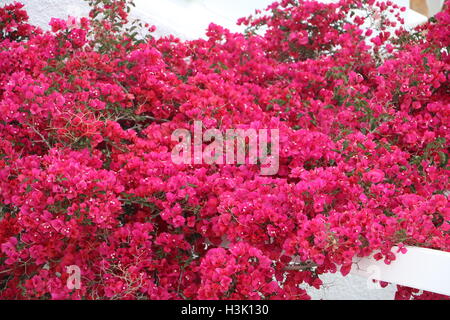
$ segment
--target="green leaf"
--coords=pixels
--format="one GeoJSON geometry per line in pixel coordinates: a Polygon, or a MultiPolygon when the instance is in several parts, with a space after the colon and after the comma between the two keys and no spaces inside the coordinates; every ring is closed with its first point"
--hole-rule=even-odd
{"type": "Polygon", "coordinates": [[[346,139],[343,143],[343,151],[347,149],[349,145],[349,141],[347,140],[346,139]]]}

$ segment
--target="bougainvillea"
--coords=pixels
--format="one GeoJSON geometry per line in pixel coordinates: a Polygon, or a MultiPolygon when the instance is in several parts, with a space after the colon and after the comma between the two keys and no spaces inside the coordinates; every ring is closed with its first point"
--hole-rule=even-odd
{"type": "MultiPolygon", "coordinates": [[[[448,5],[427,23],[408,32],[401,27],[402,19],[398,13],[394,22],[386,18],[386,12],[400,12],[390,1],[342,0],[336,4],[284,0],[251,17],[238,21],[247,28],[245,33],[234,33],[211,23],[203,40],[183,41],[173,37],[152,38],[153,26],[128,22],[128,1],[91,1],[92,11],[88,18],[51,19],[51,30],[46,32],[27,23],[27,15],[20,3],[0,7],[0,299],[309,299],[305,286],[321,287],[320,274],[339,272],[346,276],[354,258],[373,254],[389,263],[395,259],[391,247],[421,246],[450,252],[449,155],[450,98],[449,79],[450,13],[448,5]],[[194,120],[201,120],[206,128],[277,128],[280,133],[280,168],[275,176],[261,176],[258,164],[244,165],[173,164],[171,132],[179,128],[192,129],[194,120]],[[67,286],[67,267],[76,265],[81,270],[81,287],[67,286]]],[[[395,298],[446,298],[436,294],[400,287],[395,298]]]]}

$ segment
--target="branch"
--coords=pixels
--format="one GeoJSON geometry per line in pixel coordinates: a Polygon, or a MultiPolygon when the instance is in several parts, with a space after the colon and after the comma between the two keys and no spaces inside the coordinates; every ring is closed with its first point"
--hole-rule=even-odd
{"type": "Polygon", "coordinates": [[[46,144],[49,149],[51,149],[52,148],[50,143],[47,140],[34,126],[29,123],[26,123],[26,125],[28,125],[35,133],[41,137],[43,143],[44,142],[46,144]]]}

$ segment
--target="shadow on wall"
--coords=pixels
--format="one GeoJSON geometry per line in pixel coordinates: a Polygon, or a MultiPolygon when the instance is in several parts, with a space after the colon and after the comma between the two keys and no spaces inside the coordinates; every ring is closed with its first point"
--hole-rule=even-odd
{"type": "MultiPolygon", "coordinates": [[[[30,17],[30,22],[39,26],[47,30],[49,29],[48,23],[52,17],[65,19],[69,15],[78,17],[87,15],[89,11],[87,3],[82,0],[18,0],[25,4],[25,8],[28,12],[30,17]]],[[[236,1],[222,0],[164,0],[164,3],[188,6],[195,4],[205,7],[210,10],[214,8],[230,16],[233,21],[242,15],[240,12],[246,13],[244,15],[252,13],[254,4],[260,3],[262,7],[266,7],[268,3],[275,1],[269,0],[236,1]],[[240,14],[236,14],[234,9],[241,9],[236,11],[240,14]]],[[[409,1],[410,8],[429,17],[432,16],[441,10],[444,0],[395,0],[392,2],[400,3],[407,6],[409,1]]],[[[15,2],[16,0],[0,0],[2,5],[15,2]]],[[[167,25],[167,32],[172,32],[176,33],[174,29],[167,25]]],[[[152,18],[151,14],[144,17],[137,16],[137,18],[152,18]]],[[[153,1],[147,0],[150,4],[153,1]]]]}
{"type": "MultiPolygon", "coordinates": [[[[311,288],[309,294],[315,299],[393,299],[395,292],[395,286],[391,285],[382,290],[368,290],[367,283],[367,279],[354,275],[349,275],[346,277],[332,274],[328,274],[321,277],[325,284],[325,288],[318,290],[311,288]]],[[[29,12],[31,23],[38,25],[45,29],[49,29],[48,25],[50,18],[55,17],[66,19],[68,15],[75,16],[87,16],[89,9],[85,1],[79,0],[18,0],[26,5],[25,9],[29,12]]],[[[153,3],[161,1],[160,3],[168,6],[170,3],[183,5],[180,10],[184,16],[188,10],[185,8],[193,5],[195,3],[204,5],[205,10],[217,10],[221,15],[231,14],[230,19],[234,20],[236,12],[232,8],[231,3],[239,3],[238,8],[246,13],[248,10],[252,10],[250,3],[265,4],[260,6],[265,8],[267,0],[242,1],[242,6],[238,1],[222,0],[142,0],[142,2],[153,3]]],[[[406,0],[410,2],[410,7],[420,13],[420,10],[426,10],[425,15],[431,16],[439,12],[443,4],[444,0],[406,0]]],[[[144,20],[151,21],[156,24],[161,35],[178,32],[173,24],[159,25],[154,13],[148,12],[143,12],[141,16],[135,16],[144,20]]],[[[1,5],[18,1],[16,0],[0,0],[1,5]]],[[[161,23],[167,22],[162,15],[161,23]]],[[[394,0],[394,2],[408,2],[404,1],[394,0]]],[[[189,19],[193,20],[195,19],[192,15],[189,19]]],[[[184,32],[187,29],[177,29],[184,32]]],[[[176,18],[171,18],[177,22],[176,18]]],[[[199,29],[203,33],[204,29],[199,29]]]]}

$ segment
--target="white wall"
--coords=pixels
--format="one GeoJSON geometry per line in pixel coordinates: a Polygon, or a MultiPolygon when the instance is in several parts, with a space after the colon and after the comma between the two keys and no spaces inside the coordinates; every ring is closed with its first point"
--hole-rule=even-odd
{"type": "MultiPolygon", "coordinates": [[[[213,21],[218,24],[223,25],[229,28],[233,31],[238,31],[244,29],[235,25],[235,21],[240,17],[249,15],[253,13],[255,8],[264,9],[275,0],[166,0],[134,0],[137,5],[132,12],[132,17],[141,19],[158,27],[156,35],[164,35],[170,33],[182,38],[194,39],[203,36],[205,30],[209,23],[213,21]]],[[[31,22],[48,30],[48,23],[52,17],[65,18],[69,15],[74,16],[88,15],[89,10],[86,2],[82,0],[18,0],[24,4],[29,13],[31,22]]],[[[428,0],[430,8],[430,12],[434,13],[438,11],[444,0],[428,0]]],[[[395,0],[393,1],[403,5],[408,4],[408,0],[395,0]]],[[[0,0],[0,4],[11,3],[16,0],[0,0]]],[[[318,0],[324,2],[331,2],[336,0],[318,0]]],[[[412,14],[413,18],[417,19],[417,15],[412,14]]]]}
{"type": "MultiPolygon", "coordinates": [[[[156,25],[159,29],[157,34],[161,35],[171,33],[181,37],[194,38],[202,36],[205,28],[212,21],[211,17],[216,17],[213,22],[233,27],[233,22],[238,18],[252,13],[256,7],[264,8],[273,1],[271,0],[173,0],[169,1],[153,0],[134,0],[138,6],[133,15],[145,21],[156,25]],[[182,23],[187,19],[193,22],[191,27],[182,23]],[[168,16],[166,12],[171,12],[172,16],[168,16]]],[[[334,275],[330,274],[321,277],[325,284],[324,288],[320,290],[311,289],[310,293],[314,299],[393,299],[396,287],[392,285],[384,289],[378,290],[374,289],[369,290],[367,286],[367,279],[353,275],[343,277],[338,274],[334,275]]],[[[86,16],[89,10],[87,4],[82,0],[21,0],[29,14],[31,23],[38,25],[48,30],[48,23],[52,17],[65,18],[69,15],[74,16],[86,16]]],[[[429,0],[431,9],[434,14],[438,9],[439,5],[444,0],[429,0]]],[[[1,5],[14,2],[14,0],[0,0],[1,5]]]]}
{"type": "Polygon", "coordinates": [[[445,0],[427,0],[429,8],[430,14],[431,16],[435,14],[440,11],[443,5],[444,1],[445,0]]]}
{"type": "Polygon", "coordinates": [[[89,11],[87,3],[82,0],[0,0],[0,6],[9,3],[20,2],[24,4],[30,18],[30,22],[45,29],[49,29],[48,24],[52,17],[61,18],[67,18],[68,15],[77,16],[82,16],[87,15],[89,11]]]}

